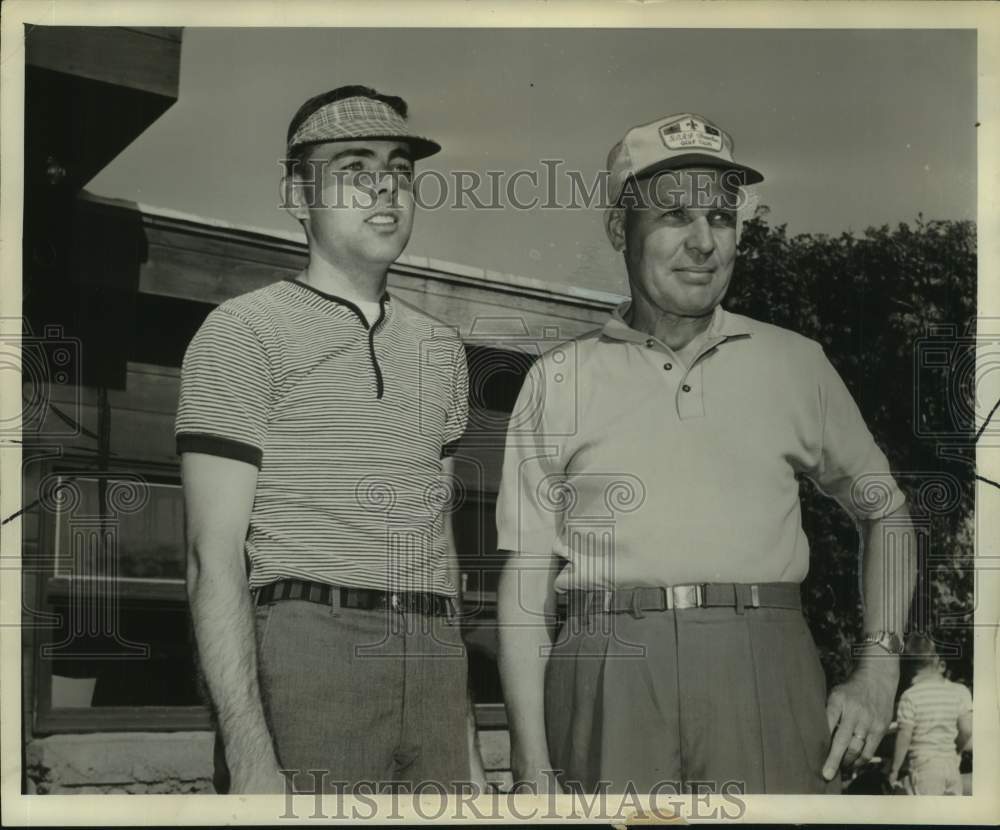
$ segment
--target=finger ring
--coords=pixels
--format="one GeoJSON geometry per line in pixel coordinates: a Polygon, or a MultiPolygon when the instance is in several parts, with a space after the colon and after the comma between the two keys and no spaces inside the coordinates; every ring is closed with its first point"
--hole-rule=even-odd
{"type": "Polygon", "coordinates": [[[864,741],[866,736],[862,733],[854,733],[852,737],[852,740],[859,740],[864,741]]]}

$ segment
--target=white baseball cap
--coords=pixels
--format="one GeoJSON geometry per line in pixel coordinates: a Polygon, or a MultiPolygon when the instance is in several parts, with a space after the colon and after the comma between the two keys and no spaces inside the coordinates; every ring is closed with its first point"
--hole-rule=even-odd
{"type": "Polygon", "coordinates": [[[702,116],[691,113],[682,113],[664,117],[649,123],[631,128],[611,150],[606,164],[609,174],[609,196],[612,205],[617,203],[629,178],[644,178],[663,170],[697,167],[717,168],[738,173],[741,185],[749,185],[763,181],[763,175],[756,170],[733,161],[733,138],[717,125],[702,116]]]}

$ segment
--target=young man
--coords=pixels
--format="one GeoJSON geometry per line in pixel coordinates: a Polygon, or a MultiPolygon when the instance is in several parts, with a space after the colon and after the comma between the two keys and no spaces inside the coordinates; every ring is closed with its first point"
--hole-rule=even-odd
{"type": "MultiPolygon", "coordinates": [[[[326,790],[367,782],[434,780],[449,788],[470,779],[466,657],[455,615],[458,570],[446,511],[449,456],[467,421],[467,374],[462,342],[438,323],[386,293],[387,272],[410,238],[414,206],[411,188],[414,162],[439,151],[439,144],[409,132],[405,102],[364,87],[343,87],[306,101],[290,123],[287,139],[286,207],[302,225],[309,245],[309,266],[297,276],[225,302],[211,313],[186,352],[176,430],[187,510],[188,588],[202,669],[215,708],[233,793],[282,792],[286,782],[279,770],[316,771],[326,790]]],[[[321,782],[303,772],[294,779],[295,788],[313,790],[321,782]]]]}
{"type": "Polygon", "coordinates": [[[921,638],[912,644],[910,652],[919,659],[918,668],[910,686],[903,693],[898,703],[897,716],[898,726],[889,783],[895,787],[904,761],[909,755],[909,780],[914,795],[963,795],[960,767],[960,753],[971,747],[973,706],[971,694],[964,685],[949,680],[945,675],[945,665],[929,638],[921,638]]]}
{"type": "Polygon", "coordinates": [[[759,173],[734,161],[729,133],[701,117],[686,112],[634,128],[610,151],[611,208],[606,229],[615,250],[623,251],[632,297],[600,331],[547,353],[532,367],[514,410],[521,418],[509,428],[498,510],[499,547],[512,552],[500,583],[500,666],[511,725],[514,777],[548,784],[548,770],[559,770],[563,787],[663,790],[823,793],[838,790],[837,769],[870,759],[889,720],[898,677],[899,638],[910,602],[910,576],[890,581],[887,566],[886,533],[904,550],[914,541],[901,494],[847,389],[817,344],[789,331],[726,312],[722,307],[737,255],[739,188],[763,180],[759,173]],[[850,679],[827,698],[824,675],[800,608],[799,584],[807,572],[810,551],[800,522],[798,474],[810,476],[860,523],[864,544],[865,654],[850,679]],[[561,599],[567,620],[551,652],[545,620],[554,616],[561,599]],[[867,482],[882,487],[883,501],[858,499],[867,482]]]}

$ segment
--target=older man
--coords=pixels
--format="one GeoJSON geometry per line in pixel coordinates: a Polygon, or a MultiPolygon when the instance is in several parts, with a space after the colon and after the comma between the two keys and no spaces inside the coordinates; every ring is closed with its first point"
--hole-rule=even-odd
{"type": "Polygon", "coordinates": [[[888,535],[902,551],[914,540],[902,497],[849,392],[818,345],[793,332],[727,312],[722,305],[736,261],[740,199],[762,174],[733,160],[731,136],[706,118],[686,112],[630,129],[608,156],[612,205],[605,218],[613,248],[623,253],[632,297],[601,330],[542,356],[528,375],[509,430],[498,510],[499,546],[511,552],[500,587],[501,671],[510,720],[515,777],[544,784],[556,769],[563,787],[721,790],[763,793],[825,793],[839,790],[838,768],[870,759],[891,717],[902,635],[912,588],[909,567],[890,569],[888,535]],[[858,521],[864,549],[865,645],[850,678],[827,697],[824,674],[800,608],[799,584],[807,574],[810,553],[800,519],[798,475],[808,475],[858,521]],[[553,647],[546,624],[561,607],[566,620],[553,647]]]}

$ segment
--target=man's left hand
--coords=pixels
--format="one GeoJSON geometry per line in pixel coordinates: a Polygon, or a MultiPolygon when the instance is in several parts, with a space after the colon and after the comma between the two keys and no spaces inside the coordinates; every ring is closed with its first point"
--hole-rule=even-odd
{"type": "Polygon", "coordinates": [[[891,665],[886,662],[877,667],[863,666],[855,671],[846,682],[835,687],[830,693],[827,706],[828,724],[832,734],[831,748],[823,768],[823,777],[829,781],[837,774],[839,768],[857,768],[870,762],[891,720],[895,695],[898,683],[898,663],[891,665]]]}

